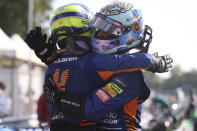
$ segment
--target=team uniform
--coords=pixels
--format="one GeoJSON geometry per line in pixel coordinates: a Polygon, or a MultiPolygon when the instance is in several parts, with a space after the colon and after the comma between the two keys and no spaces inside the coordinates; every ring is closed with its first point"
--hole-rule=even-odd
{"type": "MultiPolygon", "coordinates": [[[[95,116],[93,114],[97,116],[102,116],[102,117],[98,119],[96,126],[97,130],[100,131],[112,131],[110,130],[125,131],[125,130],[134,131],[140,129],[141,129],[140,123],[141,119],[141,117],[142,103],[149,97],[150,93],[150,91],[146,84],[144,80],[144,77],[142,71],[138,71],[134,72],[122,73],[113,77],[107,85],[99,90],[103,90],[102,91],[107,93],[110,98],[110,99],[106,101],[107,102],[96,100],[98,99],[96,96],[92,98],[96,104],[97,108],[98,109],[102,111],[93,112],[93,109],[89,108],[85,109],[92,109],[90,110],[92,114],[93,115],[88,115],[91,117],[95,116]],[[105,115],[103,114],[107,112],[111,112],[105,115]]],[[[100,98],[101,100],[104,98],[100,98]]]]}
{"type": "MultiPolygon", "coordinates": [[[[128,72],[140,70],[149,68],[151,65],[151,59],[148,55],[144,54],[122,55],[124,56],[112,55],[105,55],[94,53],[90,53],[80,57],[75,57],[67,55],[64,55],[57,60],[52,64],[50,65],[46,71],[45,78],[52,76],[58,90],[65,92],[69,92],[81,95],[87,95],[92,92],[97,88],[102,87],[109,78],[114,74],[122,72],[128,72]]],[[[121,92],[115,91],[120,94],[113,98],[111,99],[116,103],[110,103],[110,96],[105,90],[105,93],[103,88],[94,92],[92,97],[87,98],[86,107],[86,112],[85,112],[87,120],[94,121],[101,116],[106,113],[100,110],[105,110],[106,112],[113,111],[121,105],[117,105],[117,102],[123,102],[120,98],[125,99],[124,103],[129,101],[131,97],[129,98],[126,91],[121,92]],[[100,111],[100,114],[95,112],[100,111]],[[97,102],[97,105],[93,104],[97,102]]],[[[81,119],[74,118],[68,115],[61,112],[56,105],[50,103],[49,106],[51,113],[51,123],[58,121],[66,121],[74,124],[78,124],[84,125],[82,124],[88,125],[87,121],[81,121],[81,119]]],[[[45,80],[45,86],[49,82],[46,78],[45,80]]],[[[120,90],[124,90],[124,88],[120,86],[120,90]]],[[[135,77],[135,79],[142,79],[141,76],[139,78],[135,77]]],[[[129,90],[129,88],[126,89],[129,90]]],[[[133,77],[134,78],[135,74],[133,77]]],[[[119,83],[114,83],[117,84],[119,83]]]]}

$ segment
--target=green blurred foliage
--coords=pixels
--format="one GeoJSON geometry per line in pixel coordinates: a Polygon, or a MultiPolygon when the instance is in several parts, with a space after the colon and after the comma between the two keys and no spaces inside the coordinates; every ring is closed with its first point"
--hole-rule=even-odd
{"type": "Polygon", "coordinates": [[[182,87],[193,86],[191,87],[197,88],[197,70],[194,69],[190,71],[186,72],[183,71],[179,66],[175,66],[170,72],[170,77],[168,78],[161,78],[156,74],[154,74],[150,72],[144,72],[144,74],[151,88],[156,90],[159,91],[172,90],[178,87],[182,87]]]}
{"type": "MultiPolygon", "coordinates": [[[[15,33],[17,33],[22,37],[24,37],[28,30],[28,0],[0,0],[0,28],[2,28],[5,33],[10,36],[15,33]]],[[[42,22],[49,18],[48,17],[49,14],[46,13],[53,8],[51,6],[51,1],[53,0],[34,0],[34,16],[37,14],[41,14],[38,16],[43,17],[41,22],[42,22]]],[[[41,24],[37,22],[39,21],[34,21],[34,24],[41,24]]]]}

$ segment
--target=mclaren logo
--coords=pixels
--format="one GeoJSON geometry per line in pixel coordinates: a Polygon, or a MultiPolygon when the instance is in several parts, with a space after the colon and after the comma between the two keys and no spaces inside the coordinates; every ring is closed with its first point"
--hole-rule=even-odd
{"type": "Polygon", "coordinates": [[[68,58],[61,58],[57,59],[54,63],[68,62],[75,61],[79,59],[76,57],[70,57],[68,58]]]}

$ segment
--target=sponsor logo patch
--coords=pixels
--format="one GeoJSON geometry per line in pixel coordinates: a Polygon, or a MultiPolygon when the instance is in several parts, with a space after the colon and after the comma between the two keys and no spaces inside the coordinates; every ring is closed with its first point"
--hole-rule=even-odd
{"type": "Polygon", "coordinates": [[[113,90],[114,90],[119,94],[123,92],[123,90],[115,84],[111,82],[106,85],[111,88],[113,90]]]}
{"type": "Polygon", "coordinates": [[[109,93],[112,97],[114,97],[118,94],[113,90],[112,91],[112,87],[111,89],[109,85],[108,87],[108,83],[106,86],[101,89],[103,89],[109,93]]]}
{"type": "Polygon", "coordinates": [[[105,91],[104,91],[100,89],[99,88],[96,92],[96,96],[104,103],[111,98],[110,97],[105,91]]]}

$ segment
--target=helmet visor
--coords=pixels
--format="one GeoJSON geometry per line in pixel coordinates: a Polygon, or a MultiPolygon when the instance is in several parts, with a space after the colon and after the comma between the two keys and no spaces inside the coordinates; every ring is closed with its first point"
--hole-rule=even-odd
{"type": "Polygon", "coordinates": [[[101,30],[105,32],[107,32],[111,34],[113,34],[117,36],[117,35],[121,35],[122,34],[122,30],[121,29],[122,25],[121,23],[107,17],[99,13],[96,13],[96,14],[92,20],[90,22],[90,26],[95,28],[99,28],[99,30],[101,30]]]}
{"type": "Polygon", "coordinates": [[[132,26],[131,25],[129,26],[125,26],[123,25],[119,22],[103,15],[99,13],[96,13],[96,14],[92,20],[90,22],[90,27],[97,28],[100,30],[101,30],[110,34],[112,34],[116,36],[119,36],[124,34],[132,30],[132,26]]]}

